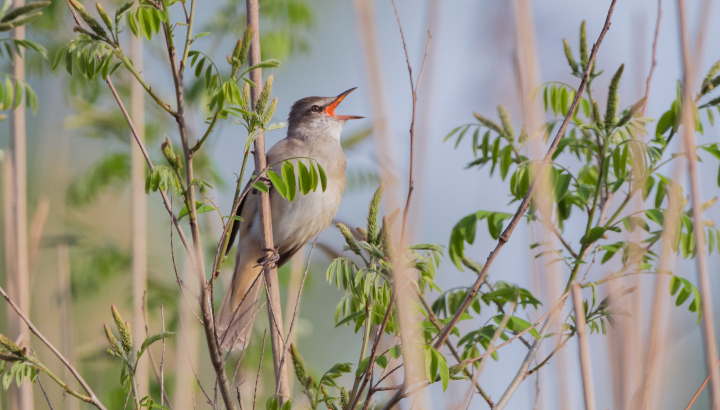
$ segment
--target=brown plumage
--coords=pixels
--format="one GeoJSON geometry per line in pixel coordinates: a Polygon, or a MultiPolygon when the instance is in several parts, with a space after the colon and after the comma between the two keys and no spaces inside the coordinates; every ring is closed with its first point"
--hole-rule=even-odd
{"type": "MultiPolygon", "coordinates": [[[[335,115],[334,111],[338,104],[354,89],[350,89],[336,97],[309,97],[299,100],[293,105],[289,116],[287,137],[273,146],[267,153],[267,163],[272,164],[282,160],[297,157],[307,157],[315,159],[325,170],[327,177],[327,188],[324,192],[320,189],[305,195],[298,193],[292,203],[281,196],[270,186],[270,198],[274,241],[279,253],[278,267],[285,263],[311,239],[328,227],[337,211],[345,188],[345,174],[346,160],[340,144],[340,134],[345,121],[363,117],[335,115]]],[[[259,218],[257,192],[250,191],[237,210],[243,221],[235,223],[231,235],[231,246],[237,234],[239,239],[234,273],[231,285],[224,297],[216,320],[221,346],[229,350],[235,347],[243,348],[246,338],[250,334],[258,300],[263,283],[259,261],[264,255],[261,249],[261,222],[259,218]]],[[[282,164],[278,164],[273,169],[279,173],[282,164]]],[[[290,160],[296,165],[298,160],[290,160]]]]}

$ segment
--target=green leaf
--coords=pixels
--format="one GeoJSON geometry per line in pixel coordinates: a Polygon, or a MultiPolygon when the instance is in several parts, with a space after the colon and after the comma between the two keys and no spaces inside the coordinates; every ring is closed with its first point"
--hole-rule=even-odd
{"type": "Polygon", "coordinates": [[[249,72],[257,68],[272,68],[277,67],[280,65],[280,61],[276,59],[268,59],[246,69],[245,72],[249,72]]]}
{"type": "Polygon", "coordinates": [[[645,230],[649,232],[650,228],[646,221],[642,218],[633,216],[629,216],[621,220],[626,230],[630,232],[634,232],[634,231],[638,226],[645,230]]]}
{"type": "Polygon", "coordinates": [[[324,193],[327,187],[327,177],[325,172],[322,166],[318,163],[317,162],[317,166],[319,174],[322,190],[324,193]]]}
{"type": "Polygon", "coordinates": [[[296,179],[293,164],[286,160],[282,167],[282,173],[283,179],[287,185],[287,198],[290,202],[294,199],[297,191],[296,183],[296,179]]]}
{"type": "Polygon", "coordinates": [[[436,351],[432,346],[426,350],[425,355],[425,365],[426,375],[428,379],[431,383],[435,381],[438,372],[439,362],[438,355],[436,351]]]}
{"type": "Polygon", "coordinates": [[[392,358],[397,359],[401,357],[402,353],[402,346],[398,345],[397,346],[393,346],[389,351],[389,354],[392,358]]]}
{"type": "Polygon", "coordinates": [[[14,105],[13,109],[19,107],[22,101],[23,93],[23,88],[21,84],[20,83],[16,83],[14,101],[14,105]]]}
{"type": "Polygon", "coordinates": [[[665,225],[664,224],[664,215],[662,210],[658,209],[650,209],[645,211],[646,216],[652,221],[661,226],[665,225]]]}
{"type": "Polygon", "coordinates": [[[661,138],[664,133],[674,125],[675,121],[675,115],[672,109],[667,111],[662,115],[658,121],[656,128],[656,138],[661,138]]]}
{"type": "Polygon", "coordinates": [[[357,318],[365,314],[365,312],[361,310],[348,315],[340,321],[335,325],[336,328],[349,322],[352,320],[357,318]]]}
{"type": "Polygon", "coordinates": [[[138,354],[137,359],[139,360],[147,348],[157,341],[161,340],[173,335],[173,332],[162,332],[164,333],[155,334],[145,339],[138,354]]]}
{"type": "Polygon", "coordinates": [[[603,237],[605,233],[606,229],[603,227],[595,227],[590,230],[590,232],[586,236],[582,238],[580,242],[584,245],[589,244],[591,244],[603,237]]]}
{"type": "Polygon", "coordinates": [[[265,193],[269,193],[269,188],[264,182],[260,181],[256,181],[253,186],[253,188],[265,193]]]}
{"type": "Polygon", "coordinates": [[[459,126],[455,128],[448,133],[443,140],[443,142],[447,141],[450,138],[462,128],[462,126],[459,126]]]}
{"type": "MultiPolygon", "coordinates": [[[[204,204],[204,203],[200,201],[196,201],[196,210],[198,215],[204,213],[210,212],[216,209],[216,208],[210,205],[204,204]]],[[[186,205],[180,211],[178,215],[178,220],[180,220],[189,213],[186,205]]]]}
{"type": "Polygon", "coordinates": [[[504,180],[507,175],[509,168],[512,163],[512,148],[509,144],[501,151],[500,156],[500,170],[501,178],[504,180]]]}
{"type": "Polygon", "coordinates": [[[385,355],[380,355],[375,358],[375,363],[383,369],[384,369],[387,367],[388,361],[387,357],[383,356],[385,355]]]}
{"type": "MultiPolygon", "coordinates": [[[[567,194],[572,178],[572,176],[566,173],[562,173],[558,175],[558,176],[554,186],[553,191],[554,197],[556,202],[558,202],[567,194]]],[[[524,191],[522,195],[524,197],[524,191]]]]}
{"type": "MultiPolygon", "coordinates": [[[[308,163],[309,167],[312,190],[314,192],[317,190],[319,179],[318,173],[315,166],[314,166],[312,161],[308,163]]],[[[317,164],[316,161],[315,164],[317,164]]]]}
{"type": "Polygon", "coordinates": [[[358,377],[362,376],[365,372],[367,370],[370,359],[370,357],[368,356],[360,362],[357,369],[356,370],[356,377],[358,377]]]}
{"type": "Polygon", "coordinates": [[[196,78],[199,78],[202,72],[203,68],[206,59],[204,56],[198,63],[195,67],[195,73],[194,73],[196,78]]]}
{"type": "Polygon", "coordinates": [[[287,186],[283,180],[281,176],[272,170],[268,170],[267,173],[268,177],[271,181],[273,185],[281,196],[287,199],[287,186]]]}
{"type": "Polygon", "coordinates": [[[312,188],[311,183],[311,179],[310,174],[306,166],[302,161],[298,161],[297,166],[298,164],[299,173],[300,189],[303,195],[307,195],[312,188]]]}
{"type": "Polygon", "coordinates": [[[438,370],[442,383],[443,391],[446,391],[449,383],[449,370],[448,366],[447,361],[440,353],[433,349],[433,354],[437,356],[438,363],[439,365],[438,370]]]}

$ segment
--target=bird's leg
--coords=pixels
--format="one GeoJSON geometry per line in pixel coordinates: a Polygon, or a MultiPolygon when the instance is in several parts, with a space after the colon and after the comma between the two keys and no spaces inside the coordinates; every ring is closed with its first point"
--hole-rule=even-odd
{"type": "Polygon", "coordinates": [[[288,237],[279,245],[274,248],[261,248],[265,252],[271,252],[270,256],[264,256],[258,260],[258,266],[265,266],[272,265],[278,262],[280,258],[279,250],[284,244],[286,242],[291,238],[288,237]]]}

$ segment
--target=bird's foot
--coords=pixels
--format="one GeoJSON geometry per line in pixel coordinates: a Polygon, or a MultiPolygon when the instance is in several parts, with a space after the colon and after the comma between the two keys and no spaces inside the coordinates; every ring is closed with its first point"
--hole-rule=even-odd
{"type": "Polygon", "coordinates": [[[291,237],[289,237],[275,248],[262,248],[263,252],[268,252],[271,254],[267,255],[267,254],[259,259],[258,260],[258,266],[262,266],[264,267],[269,266],[271,269],[280,259],[279,250],[285,243],[291,237]]]}
{"type": "Polygon", "coordinates": [[[271,254],[267,255],[267,254],[259,260],[260,265],[264,266],[273,265],[278,262],[280,258],[279,251],[279,247],[277,248],[265,248],[261,249],[265,252],[269,252],[271,254]]]}

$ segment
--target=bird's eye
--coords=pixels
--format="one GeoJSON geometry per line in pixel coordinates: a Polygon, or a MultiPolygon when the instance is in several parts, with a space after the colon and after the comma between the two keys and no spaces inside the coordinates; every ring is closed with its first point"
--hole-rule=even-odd
{"type": "Polygon", "coordinates": [[[316,112],[320,112],[321,110],[320,106],[314,105],[311,107],[311,111],[316,112]]]}

